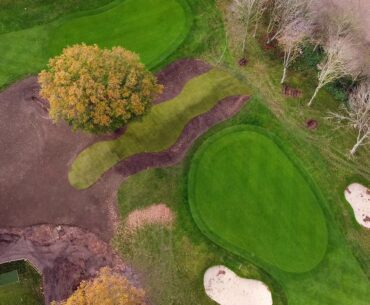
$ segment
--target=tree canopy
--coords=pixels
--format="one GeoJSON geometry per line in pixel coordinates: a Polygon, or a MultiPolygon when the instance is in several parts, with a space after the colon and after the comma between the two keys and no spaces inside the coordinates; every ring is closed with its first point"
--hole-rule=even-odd
{"type": "Polygon", "coordinates": [[[61,302],[53,302],[52,305],[145,305],[145,295],[144,291],[133,286],[129,282],[125,277],[115,273],[110,268],[102,268],[96,277],[90,281],[82,281],[78,289],[65,301],[61,302]]]}
{"type": "Polygon", "coordinates": [[[49,115],[55,122],[61,119],[65,120],[75,129],[81,129],[91,132],[105,132],[114,131],[130,121],[145,114],[148,110],[154,97],[162,91],[162,86],[158,84],[156,78],[151,72],[147,71],[136,54],[120,47],[115,47],[111,50],[101,49],[96,45],[90,46],[82,44],[65,48],[60,56],[50,59],[47,69],[42,71],[39,75],[39,82],[41,86],[40,95],[49,101],[50,105],[49,115]]]}

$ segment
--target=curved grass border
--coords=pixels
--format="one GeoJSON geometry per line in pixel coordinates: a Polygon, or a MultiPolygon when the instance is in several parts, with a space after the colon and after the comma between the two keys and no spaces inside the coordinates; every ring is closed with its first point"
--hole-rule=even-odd
{"type": "MultiPolygon", "coordinates": [[[[126,0],[113,0],[112,2],[101,7],[90,10],[82,11],[68,14],[50,22],[17,31],[4,33],[0,35],[0,39],[5,39],[4,43],[0,44],[0,48],[9,44],[14,46],[5,54],[5,58],[0,65],[1,74],[0,75],[0,90],[2,90],[10,84],[27,76],[35,74],[45,67],[51,54],[48,47],[50,43],[52,32],[60,25],[69,20],[95,15],[108,11],[119,5],[123,5],[126,0]],[[32,45],[31,49],[26,47],[32,45]]],[[[185,19],[185,29],[182,34],[178,36],[177,40],[168,45],[167,49],[163,54],[159,54],[157,58],[145,64],[150,70],[154,70],[158,68],[168,60],[183,44],[190,35],[192,29],[194,24],[194,19],[193,12],[187,0],[174,0],[181,6],[184,11],[185,19]]]]}
{"type": "Polygon", "coordinates": [[[286,147],[280,138],[263,128],[250,125],[235,125],[237,126],[228,127],[206,139],[201,145],[191,158],[191,163],[188,171],[186,183],[187,187],[187,198],[191,213],[195,222],[202,233],[213,242],[219,246],[243,259],[251,262],[261,268],[264,269],[287,273],[298,274],[303,272],[289,272],[281,269],[248,252],[241,248],[236,246],[221,238],[206,225],[197,209],[197,205],[192,202],[194,188],[194,184],[196,180],[194,176],[197,168],[196,164],[198,164],[197,160],[202,156],[204,151],[213,143],[223,136],[231,132],[238,131],[251,131],[259,133],[271,139],[279,148],[298,171],[310,188],[314,195],[322,212],[326,228],[326,247],[316,265],[304,272],[309,272],[318,266],[323,260],[327,252],[329,237],[329,231],[326,216],[324,210],[327,207],[325,201],[318,187],[309,174],[305,170],[302,164],[292,151],[286,147]]]}
{"type": "MultiPolygon", "coordinates": [[[[185,26],[187,30],[183,32],[167,51],[156,60],[146,64],[148,69],[153,70],[158,67],[178,49],[179,49],[184,42],[188,36],[194,24],[194,18],[192,10],[190,6],[186,0],[174,0],[183,8],[185,15],[185,26]]],[[[54,29],[61,25],[65,22],[71,20],[100,14],[110,10],[120,5],[122,5],[128,0],[113,0],[113,1],[101,7],[90,10],[73,13],[62,17],[50,23],[51,27],[50,32],[54,29]]]]}

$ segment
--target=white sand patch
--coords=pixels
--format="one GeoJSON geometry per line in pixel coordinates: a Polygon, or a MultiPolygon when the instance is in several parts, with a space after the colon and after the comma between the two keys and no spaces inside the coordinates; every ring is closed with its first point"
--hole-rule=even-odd
{"type": "Polygon", "coordinates": [[[370,190],[366,187],[362,185],[357,183],[353,183],[347,187],[344,193],[347,201],[349,202],[353,209],[357,222],[361,225],[369,229],[370,229],[370,190]]]}
{"type": "Polygon", "coordinates": [[[242,278],[238,276],[231,270],[224,266],[215,266],[208,269],[204,275],[204,285],[206,294],[214,301],[221,305],[272,305],[272,295],[267,285],[260,281],[256,280],[242,278]]]}
{"type": "Polygon", "coordinates": [[[174,223],[175,218],[174,214],[171,209],[166,206],[164,203],[152,205],[146,208],[132,211],[127,217],[124,224],[124,229],[126,233],[134,233],[139,229],[149,225],[159,224],[165,226],[170,226],[174,223]]]}

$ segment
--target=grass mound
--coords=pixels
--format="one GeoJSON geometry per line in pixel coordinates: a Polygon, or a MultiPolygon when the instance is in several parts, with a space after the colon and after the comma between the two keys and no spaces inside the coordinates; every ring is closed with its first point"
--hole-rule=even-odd
{"type": "Polygon", "coordinates": [[[203,232],[219,245],[243,257],[253,257],[287,272],[306,272],[312,269],[323,259],[327,246],[328,236],[324,215],[318,202],[316,191],[300,169],[272,138],[259,130],[237,125],[213,136],[203,144],[193,159],[189,175],[189,200],[195,220],[203,232]]]}
{"type": "Polygon", "coordinates": [[[141,121],[134,122],[129,125],[127,130],[121,137],[116,140],[99,142],[89,147],[79,154],[79,155],[73,163],[69,172],[69,180],[72,186],[78,189],[83,189],[88,187],[95,183],[101,176],[105,172],[120,161],[136,154],[147,152],[157,152],[165,150],[174,144],[180,135],[186,124],[193,118],[212,109],[219,101],[226,97],[233,95],[246,95],[247,91],[243,84],[227,72],[216,69],[211,70],[211,71],[194,78],[187,83],[182,91],[176,98],[153,107],[149,114],[144,117],[141,121]]]}

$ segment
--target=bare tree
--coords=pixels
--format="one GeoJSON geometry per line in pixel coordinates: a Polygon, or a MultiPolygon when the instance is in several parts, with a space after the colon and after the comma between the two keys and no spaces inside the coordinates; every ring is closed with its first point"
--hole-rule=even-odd
{"type": "Polygon", "coordinates": [[[351,27],[345,24],[338,24],[334,32],[329,30],[328,40],[324,48],[326,55],[323,61],[318,66],[319,71],[318,76],[318,84],[312,97],[307,106],[311,106],[318,92],[326,85],[342,77],[349,75],[358,75],[358,71],[356,71],[356,61],[352,57],[353,53],[350,52],[354,49],[354,41],[352,37],[351,27]]]}
{"type": "Polygon", "coordinates": [[[363,82],[356,88],[353,91],[349,96],[348,107],[343,106],[344,110],[340,113],[329,112],[329,119],[332,119],[338,123],[346,122],[349,125],[357,130],[357,135],[356,142],[349,153],[353,156],[357,151],[360,146],[370,143],[370,82],[368,81],[363,82]]]}
{"type": "Polygon", "coordinates": [[[282,77],[281,82],[283,84],[286,78],[286,74],[287,70],[290,65],[302,52],[301,46],[305,39],[309,36],[312,31],[312,26],[309,20],[300,17],[287,24],[286,26],[281,32],[277,39],[279,43],[283,48],[284,52],[284,68],[282,77]]]}
{"type": "Polygon", "coordinates": [[[293,24],[298,20],[305,18],[308,13],[308,5],[311,0],[274,0],[271,5],[270,12],[270,20],[267,29],[268,39],[267,43],[269,43],[281,35],[283,31],[293,24]]]}
{"type": "Polygon", "coordinates": [[[255,35],[259,23],[264,11],[266,7],[267,0],[233,0],[231,7],[231,10],[236,16],[242,24],[244,29],[244,36],[242,46],[243,57],[245,55],[247,39],[249,35],[249,31],[250,27],[253,23],[255,24],[254,35],[255,35]]]}

